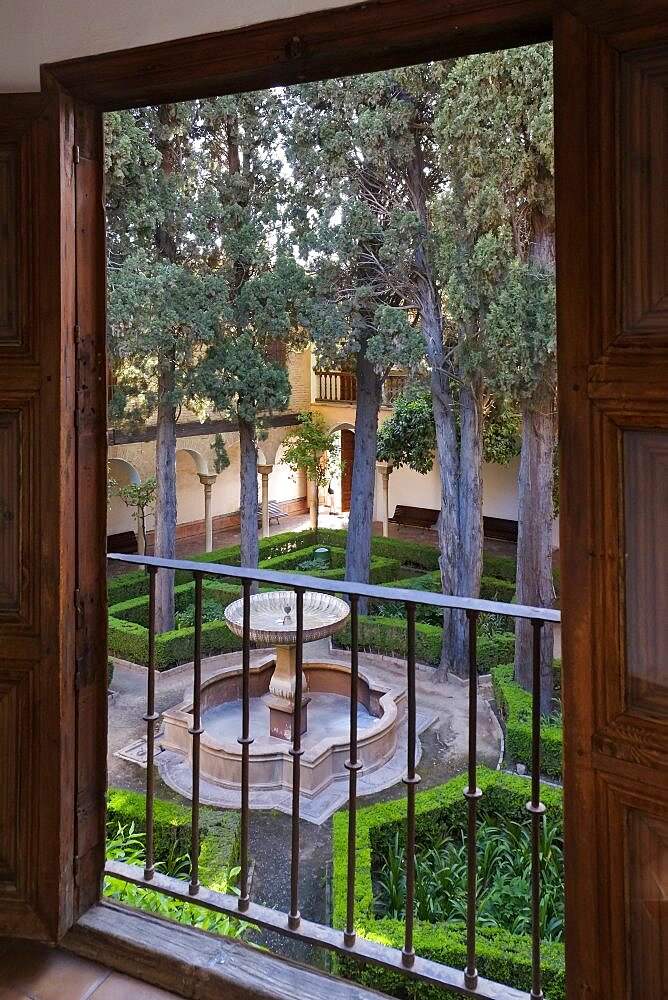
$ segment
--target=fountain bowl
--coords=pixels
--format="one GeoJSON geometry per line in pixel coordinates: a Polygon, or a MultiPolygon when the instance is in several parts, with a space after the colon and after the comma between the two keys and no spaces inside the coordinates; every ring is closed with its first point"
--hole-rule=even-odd
{"type": "MultiPolygon", "coordinates": [[[[294,591],[271,591],[253,595],[250,604],[250,641],[264,645],[295,645],[297,641],[296,614],[296,595],[294,591]]],[[[303,642],[310,642],[325,638],[337,631],[343,626],[349,615],[349,607],[344,601],[330,594],[306,591],[303,596],[303,642]]],[[[226,624],[235,635],[243,637],[243,599],[238,599],[224,609],[226,624]]]]}

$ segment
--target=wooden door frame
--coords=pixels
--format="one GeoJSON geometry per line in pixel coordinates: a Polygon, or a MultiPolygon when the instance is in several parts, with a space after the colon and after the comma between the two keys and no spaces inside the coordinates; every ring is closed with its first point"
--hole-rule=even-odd
{"type": "MultiPolygon", "coordinates": [[[[627,17],[625,0],[497,0],[377,0],[369,3],[269,22],[245,28],[48,65],[41,68],[43,88],[59,87],[71,94],[82,121],[86,114],[99,134],[102,111],[290,84],[548,40],[552,37],[553,14],[557,11],[558,39],[555,100],[556,114],[558,245],[573,247],[570,225],[575,217],[575,202],[586,218],[600,216],[599,190],[610,192],[609,178],[578,175],[580,160],[587,157],[589,122],[585,122],[578,87],[590,88],[597,75],[612,72],[609,63],[595,63],[585,79],[581,58],[585,23],[613,48],[623,35],[625,45],[647,45],[655,41],[656,1],[636,0],[633,17],[627,17]],[[569,157],[573,135],[581,146],[581,158],[569,157]],[[565,10],[574,7],[577,18],[565,10]]],[[[591,527],[575,510],[583,481],[590,477],[586,453],[569,449],[587,438],[574,427],[584,413],[574,373],[589,378],[581,363],[597,332],[586,277],[575,261],[558,260],[561,441],[568,444],[562,479],[561,548],[566,561],[562,574],[564,601],[564,648],[570,665],[566,678],[565,814],[572,837],[587,835],[587,847],[603,835],[587,810],[594,794],[590,770],[596,684],[590,653],[596,634],[594,583],[590,554],[592,543],[591,527]],[[568,675],[578,676],[577,695],[568,693],[568,675]]],[[[600,903],[586,869],[586,851],[569,847],[573,861],[567,863],[567,942],[569,997],[596,997],[602,930],[582,927],[577,915],[600,913],[600,903]]],[[[102,580],[89,596],[93,617],[99,622],[105,601],[102,580]]],[[[595,127],[613,131],[613,122],[600,120],[595,127]]],[[[107,404],[101,390],[94,405],[102,408],[107,404]]],[[[99,338],[101,333],[91,329],[84,337],[99,338]]],[[[591,504],[606,502],[601,492],[591,504]]],[[[91,900],[83,897],[80,912],[91,900]]],[[[95,816],[98,830],[104,817],[95,816]]]]}

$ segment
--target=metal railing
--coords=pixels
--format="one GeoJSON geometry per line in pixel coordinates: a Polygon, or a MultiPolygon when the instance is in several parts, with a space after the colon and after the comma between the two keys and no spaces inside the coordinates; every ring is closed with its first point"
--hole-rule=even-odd
{"type": "MultiPolygon", "coordinates": [[[[355,403],[357,398],[357,386],[356,377],[353,373],[341,371],[331,371],[315,370],[317,382],[316,402],[334,402],[355,403]]],[[[383,384],[381,401],[383,406],[392,406],[403,391],[406,381],[406,376],[402,374],[389,374],[383,384]]]]}
{"type": "Polygon", "coordinates": [[[530,620],[533,628],[533,685],[531,795],[526,807],[531,817],[532,1000],[542,998],[540,916],[540,825],[545,808],[540,799],[540,654],[542,626],[560,621],[559,611],[427,592],[321,579],[303,575],[135,555],[109,554],[108,559],[145,567],[149,577],[149,605],[146,726],[146,831],[144,868],[118,861],[107,861],[105,874],[140,886],[149,887],[177,899],[197,903],[213,911],[242,919],[262,928],[390,969],[479,1000],[526,1000],[528,994],[479,976],[476,964],[477,819],[481,791],[477,786],[477,623],[479,614],[489,613],[530,620]],[[413,947],[416,837],[415,789],[420,779],[416,769],[417,725],[416,684],[416,605],[463,611],[468,619],[469,647],[468,713],[469,730],[467,802],[467,870],[466,967],[463,972],[417,955],[413,947]],[[403,946],[401,950],[356,935],[354,919],[356,863],[357,775],[363,765],[358,756],[357,701],[359,673],[359,598],[373,598],[404,603],[407,623],[407,736],[405,785],[407,798],[406,911],[403,946]],[[346,927],[343,931],[302,918],[299,908],[300,847],[300,791],[303,637],[303,598],[306,590],[344,594],[350,603],[350,750],[345,766],[349,773],[346,927]],[[250,596],[255,583],[277,585],[295,592],[297,625],[296,674],[292,736],[292,777],[290,907],[288,914],[251,901],[249,893],[249,761],[253,739],[250,729],[250,596]],[[202,638],[202,584],[204,577],[232,578],[240,581],[243,601],[242,664],[241,771],[240,810],[241,815],[239,895],[227,894],[201,886],[198,871],[201,714],[202,638]],[[155,617],[156,573],[161,568],[192,572],[195,588],[192,736],[192,797],[191,866],[189,882],[159,873],[154,866],[153,811],[154,790],[155,724],[159,717],[155,710],[155,617]]]}

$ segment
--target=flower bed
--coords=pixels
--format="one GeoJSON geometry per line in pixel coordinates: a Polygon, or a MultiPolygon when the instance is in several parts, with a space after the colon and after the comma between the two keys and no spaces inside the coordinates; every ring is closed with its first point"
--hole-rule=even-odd
{"type": "MultiPolygon", "coordinates": [[[[397,836],[400,843],[405,843],[406,802],[405,798],[358,810],[356,832],[355,926],[357,934],[399,948],[403,946],[404,922],[385,916],[379,917],[375,910],[373,879],[374,861],[384,856],[397,836]]],[[[527,935],[516,935],[507,930],[478,927],[477,963],[480,975],[528,991],[531,986],[531,938],[527,935]]],[[[416,794],[416,844],[425,848],[445,834],[466,829],[467,803],[462,794],[468,780],[463,775],[439,787],[416,794]]],[[[479,804],[479,816],[501,825],[505,821],[526,820],[527,780],[479,767],[478,784],[484,793],[479,804]]],[[[462,970],[466,963],[466,927],[460,922],[437,923],[415,920],[414,945],[419,955],[462,970]]],[[[339,973],[375,989],[422,1000],[455,995],[369,964],[361,966],[352,960],[337,958],[337,969],[339,973]]],[[[333,864],[332,881],[333,925],[343,929],[346,920],[348,812],[338,812],[333,819],[333,864]]],[[[562,943],[553,941],[543,943],[542,960],[545,994],[554,1000],[565,998],[564,951],[562,943]]],[[[553,821],[562,824],[562,799],[560,790],[543,786],[541,796],[553,821]]]]}

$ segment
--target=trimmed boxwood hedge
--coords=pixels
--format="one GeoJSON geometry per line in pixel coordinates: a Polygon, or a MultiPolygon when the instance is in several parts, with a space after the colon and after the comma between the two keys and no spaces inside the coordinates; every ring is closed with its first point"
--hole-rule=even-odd
{"type": "MultiPolygon", "coordinates": [[[[498,707],[504,718],[506,729],[506,753],[511,760],[531,768],[532,733],[531,728],[532,696],[514,681],[514,663],[506,663],[497,666],[491,671],[494,694],[498,707]]],[[[549,777],[560,780],[562,775],[563,753],[563,731],[560,725],[544,721],[541,725],[541,772],[549,777]]],[[[560,663],[555,660],[555,672],[560,672],[560,663]]]]}
{"type": "MultiPolygon", "coordinates": [[[[111,655],[140,664],[148,665],[148,629],[133,622],[121,621],[110,616],[108,627],[108,648],[111,655]]],[[[161,671],[192,660],[194,655],[194,627],[187,627],[155,635],[156,668],[161,671]]],[[[203,656],[214,655],[242,650],[241,639],[234,635],[223,621],[203,623],[201,633],[201,647],[203,656]]]]}
{"type": "MultiPolygon", "coordinates": [[[[200,811],[200,853],[199,857],[200,879],[203,885],[211,887],[225,880],[228,870],[238,863],[240,839],[240,814],[232,810],[221,810],[203,807],[200,811]]],[[[174,853],[178,856],[188,854],[190,850],[191,824],[191,811],[186,806],[154,798],[154,852],[157,860],[164,860],[174,853]]],[[[125,827],[134,824],[135,830],[146,832],[146,807],[144,794],[123,789],[109,788],[107,796],[107,820],[113,835],[118,824],[125,827]]]]}
{"type": "MultiPolygon", "coordinates": [[[[121,621],[134,622],[148,628],[148,595],[142,595],[109,607],[110,616],[121,621]]],[[[216,579],[204,579],[203,584],[203,597],[217,602],[222,609],[240,596],[241,590],[238,584],[220,582],[216,579]]],[[[189,582],[178,585],[174,588],[175,611],[180,612],[194,604],[194,580],[189,582]]]]}
{"type": "MultiPolygon", "coordinates": [[[[401,949],[404,941],[404,923],[389,917],[377,917],[374,911],[372,875],[373,858],[383,855],[397,832],[405,840],[406,802],[404,798],[358,810],[356,828],[355,930],[359,935],[401,949]]],[[[531,989],[531,938],[527,935],[513,935],[508,931],[479,927],[477,933],[477,967],[482,976],[527,991],[531,989]]],[[[463,774],[441,786],[416,794],[416,840],[418,847],[427,846],[445,832],[466,827],[467,805],[463,792],[468,782],[463,774]]],[[[478,784],[484,793],[478,806],[481,819],[508,820],[525,819],[529,789],[526,779],[478,768],[478,784]]],[[[464,924],[429,923],[417,920],[414,929],[414,947],[420,956],[460,969],[466,966],[466,933],[464,924]]],[[[447,991],[368,964],[362,966],[350,959],[336,958],[337,972],[374,989],[422,1000],[455,995],[447,991]]],[[[342,929],[346,922],[347,888],[348,813],[341,811],[333,816],[332,924],[342,929]]],[[[564,947],[560,942],[543,942],[541,955],[545,995],[554,1000],[565,1000],[564,947]]],[[[550,816],[559,823],[563,822],[561,790],[542,786],[541,796],[550,816]]]]}
{"type": "MultiPolygon", "coordinates": [[[[407,628],[405,619],[374,616],[360,616],[358,636],[360,648],[369,651],[402,658],[406,657],[406,644],[407,628]]],[[[488,673],[498,664],[507,662],[508,658],[513,656],[515,639],[513,633],[502,633],[493,637],[479,637],[477,643],[477,660],[478,672],[482,674],[488,673]]],[[[442,638],[442,627],[417,622],[415,627],[416,639],[416,658],[419,662],[436,667],[440,661],[442,638]]],[[[334,645],[341,648],[349,649],[351,641],[349,621],[333,638],[334,645]]]]}

